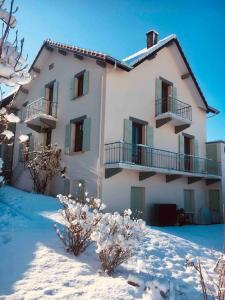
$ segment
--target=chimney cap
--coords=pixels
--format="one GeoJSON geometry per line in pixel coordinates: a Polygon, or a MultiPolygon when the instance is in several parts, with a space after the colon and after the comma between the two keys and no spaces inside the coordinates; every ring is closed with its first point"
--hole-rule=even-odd
{"type": "Polygon", "coordinates": [[[149,30],[147,33],[146,31],[146,35],[147,35],[152,32],[153,32],[158,35],[159,34],[156,30],[153,29],[149,30]]]}

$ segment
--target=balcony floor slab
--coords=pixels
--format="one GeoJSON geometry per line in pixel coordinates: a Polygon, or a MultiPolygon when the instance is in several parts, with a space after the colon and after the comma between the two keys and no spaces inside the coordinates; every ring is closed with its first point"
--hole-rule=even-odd
{"type": "Polygon", "coordinates": [[[173,175],[180,175],[186,177],[200,177],[203,179],[216,179],[220,180],[221,178],[221,176],[210,174],[194,173],[169,169],[157,168],[144,166],[130,163],[118,162],[120,163],[108,163],[110,164],[105,163],[105,168],[121,168],[125,170],[131,170],[139,172],[145,171],[146,172],[154,172],[158,174],[173,175]]]}
{"type": "Polygon", "coordinates": [[[175,126],[178,126],[187,124],[191,124],[192,122],[191,120],[184,118],[174,113],[170,112],[166,112],[164,113],[163,113],[157,116],[156,117],[155,119],[157,120],[170,119],[167,123],[167,124],[171,124],[175,126]]]}

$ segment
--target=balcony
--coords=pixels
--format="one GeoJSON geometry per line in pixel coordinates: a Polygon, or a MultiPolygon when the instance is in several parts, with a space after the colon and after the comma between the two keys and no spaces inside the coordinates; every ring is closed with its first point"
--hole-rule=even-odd
{"type": "Polygon", "coordinates": [[[209,184],[219,180],[221,175],[221,164],[213,160],[190,155],[186,155],[159,149],[152,148],[145,145],[134,145],[123,142],[110,143],[105,145],[105,164],[106,170],[115,169],[110,172],[106,171],[106,177],[112,177],[108,175],[117,173],[123,169],[127,169],[139,171],[139,179],[142,180],[157,174],[158,173],[165,174],[167,182],[177,179],[182,176],[188,177],[188,183],[193,183],[202,179],[208,179],[207,183],[209,184]]]}
{"type": "Polygon", "coordinates": [[[158,128],[162,126],[167,123],[172,124],[175,126],[175,133],[178,133],[182,131],[190,126],[192,122],[192,108],[190,105],[171,97],[167,97],[166,99],[160,99],[156,100],[155,104],[156,120],[156,127],[158,128]]]}
{"type": "Polygon", "coordinates": [[[56,127],[57,107],[57,103],[47,100],[44,98],[40,98],[30,103],[23,109],[22,114],[22,120],[26,123],[28,127],[40,133],[40,132],[44,132],[49,129],[53,129],[56,127]]]}

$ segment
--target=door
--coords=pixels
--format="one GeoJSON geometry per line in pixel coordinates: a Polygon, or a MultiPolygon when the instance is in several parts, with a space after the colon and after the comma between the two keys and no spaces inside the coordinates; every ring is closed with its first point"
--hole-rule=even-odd
{"type": "Polygon", "coordinates": [[[145,188],[143,187],[131,187],[131,195],[130,204],[130,208],[132,211],[132,218],[140,218],[144,219],[145,217],[145,188]]]}
{"type": "Polygon", "coordinates": [[[191,160],[191,156],[190,156],[192,153],[192,138],[185,136],[184,137],[184,167],[185,171],[190,171],[191,169],[192,162],[191,160]]]}
{"type": "Polygon", "coordinates": [[[194,190],[184,190],[184,208],[185,212],[194,214],[195,212],[195,203],[194,194],[194,190]]]}
{"type": "Polygon", "coordinates": [[[132,148],[133,146],[132,155],[132,162],[136,163],[137,164],[141,164],[141,155],[142,147],[137,145],[143,144],[142,143],[142,124],[141,124],[134,122],[132,124],[132,148]]]}
{"type": "Polygon", "coordinates": [[[220,191],[218,190],[209,190],[209,209],[211,210],[212,214],[213,223],[219,223],[220,221],[220,191]]]}

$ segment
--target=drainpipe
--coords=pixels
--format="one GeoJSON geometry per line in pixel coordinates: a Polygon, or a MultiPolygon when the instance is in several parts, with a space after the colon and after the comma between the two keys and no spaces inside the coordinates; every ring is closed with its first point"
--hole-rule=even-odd
{"type": "Polygon", "coordinates": [[[114,61],[114,65],[112,69],[110,69],[107,73],[107,67],[106,65],[105,71],[101,78],[101,91],[100,118],[100,123],[99,142],[99,151],[97,163],[97,197],[101,199],[102,197],[102,181],[104,174],[103,175],[104,165],[104,139],[105,119],[105,113],[106,93],[106,81],[107,75],[113,71],[117,68],[117,64],[114,61]]]}

